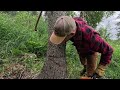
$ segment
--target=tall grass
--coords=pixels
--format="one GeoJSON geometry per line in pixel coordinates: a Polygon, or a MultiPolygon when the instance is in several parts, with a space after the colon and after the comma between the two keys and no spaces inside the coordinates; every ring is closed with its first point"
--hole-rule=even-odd
{"type": "Polygon", "coordinates": [[[38,51],[42,53],[46,51],[47,37],[47,32],[46,34],[47,29],[47,25],[45,21],[44,21],[42,17],[39,24],[38,30],[37,32],[33,31],[34,29],[37,18],[37,16],[34,16],[30,14],[27,12],[18,12],[16,16],[13,17],[9,15],[2,13],[0,15],[0,44],[1,48],[0,53],[0,57],[5,58],[10,56],[16,54],[24,52],[38,53],[38,51]]]}
{"type": "Polygon", "coordinates": [[[10,65],[10,63],[14,63],[21,62],[21,63],[26,65],[24,66],[30,69],[30,68],[34,70],[40,70],[40,67],[42,67],[43,59],[44,55],[46,54],[47,46],[47,24],[43,19],[43,17],[41,17],[40,22],[38,25],[37,31],[34,31],[35,23],[36,25],[37,16],[36,16],[24,11],[20,11],[22,12],[16,12],[18,13],[14,16],[8,15],[10,14],[0,13],[0,63],[1,61],[0,67],[0,71],[3,72],[6,65],[10,65]],[[20,57],[25,55],[25,53],[34,54],[38,57],[36,58],[31,59],[30,57],[27,57],[23,59],[24,58],[20,57]],[[36,60],[37,58],[37,62],[36,60]]]}

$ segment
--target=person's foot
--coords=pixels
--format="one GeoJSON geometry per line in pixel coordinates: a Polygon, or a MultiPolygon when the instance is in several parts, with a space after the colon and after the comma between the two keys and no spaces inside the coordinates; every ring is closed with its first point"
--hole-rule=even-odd
{"type": "MultiPolygon", "coordinates": [[[[93,79],[91,77],[87,76],[87,75],[86,71],[84,74],[80,76],[80,79],[93,79]]],[[[84,72],[84,69],[83,70],[84,72]]]]}
{"type": "Polygon", "coordinates": [[[85,76],[81,76],[80,79],[93,79],[91,77],[85,76]]]}

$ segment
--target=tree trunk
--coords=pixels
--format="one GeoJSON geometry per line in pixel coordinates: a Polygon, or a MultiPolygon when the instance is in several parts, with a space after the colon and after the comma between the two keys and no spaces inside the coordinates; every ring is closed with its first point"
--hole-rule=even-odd
{"type": "MultiPolygon", "coordinates": [[[[50,42],[48,38],[48,44],[47,57],[44,65],[41,72],[38,76],[37,79],[65,79],[67,78],[67,74],[66,61],[66,55],[65,53],[66,45],[60,45],[62,44],[58,45],[55,45],[50,42]]],[[[61,16],[66,14],[66,12],[60,11],[49,11],[47,12],[48,20],[48,35],[49,33],[48,37],[50,37],[50,35],[51,35],[53,31],[53,27],[55,22],[57,18],[61,16]]]]}
{"type": "Polygon", "coordinates": [[[80,17],[85,18],[85,11],[80,11],[80,17]]]}

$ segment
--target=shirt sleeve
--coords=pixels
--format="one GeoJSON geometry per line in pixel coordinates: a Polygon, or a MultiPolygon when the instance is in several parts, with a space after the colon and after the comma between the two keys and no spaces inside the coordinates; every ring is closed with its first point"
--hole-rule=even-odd
{"type": "Polygon", "coordinates": [[[113,51],[113,49],[106,41],[99,37],[100,39],[101,40],[96,42],[100,42],[100,44],[97,50],[97,51],[101,53],[101,55],[100,64],[105,65],[109,64],[111,62],[113,51]]]}
{"type": "Polygon", "coordinates": [[[90,44],[90,49],[96,52],[97,52],[101,53],[100,64],[105,65],[109,64],[111,61],[112,56],[113,52],[113,50],[112,46],[109,45],[104,39],[100,37],[99,33],[98,33],[92,28],[88,26],[85,26],[84,29],[84,38],[86,38],[86,39],[90,44]]]}

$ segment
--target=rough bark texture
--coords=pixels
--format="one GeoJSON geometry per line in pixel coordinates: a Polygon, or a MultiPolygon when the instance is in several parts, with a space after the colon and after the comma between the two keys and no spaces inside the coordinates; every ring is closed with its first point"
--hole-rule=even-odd
{"type": "MultiPolygon", "coordinates": [[[[44,65],[41,72],[38,76],[37,79],[65,79],[67,78],[67,74],[66,61],[66,56],[65,51],[66,45],[55,45],[50,42],[48,38],[48,44],[47,57],[44,65]]],[[[66,14],[66,12],[62,11],[47,11],[48,21],[48,32],[49,36],[48,34],[49,38],[50,36],[51,35],[53,31],[53,27],[55,22],[57,18],[61,16],[66,14]]]]}

